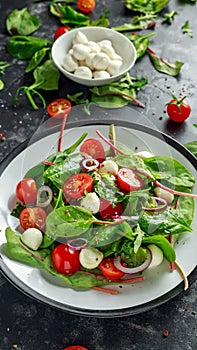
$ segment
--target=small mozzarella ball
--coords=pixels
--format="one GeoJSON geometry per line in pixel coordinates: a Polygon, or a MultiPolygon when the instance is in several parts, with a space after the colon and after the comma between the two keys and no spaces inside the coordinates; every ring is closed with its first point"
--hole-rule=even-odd
{"type": "Polygon", "coordinates": [[[99,42],[98,41],[98,45],[102,48],[103,47],[109,46],[108,47],[112,46],[112,44],[110,40],[105,39],[99,42]]]}
{"type": "Polygon", "coordinates": [[[107,174],[105,173],[111,174],[115,176],[117,175],[118,171],[118,165],[112,160],[106,160],[102,162],[99,169],[99,173],[103,173],[107,174]]]}
{"type": "Polygon", "coordinates": [[[90,192],[86,194],[86,196],[82,198],[80,205],[84,208],[88,210],[94,214],[98,213],[99,212],[100,204],[100,200],[96,193],[90,192]]]}
{"type": "Polygon", "coordinates": [[[147,158],[154,157],[154,156],[151,152],[147,151],[138,151],[140,152],[136,152],[135,155],[141,158],[147,158]]]}
{"type": "Polygon", "coordinates": [[[93,59],[95,55],[95,53],[91,53],[86,57],[85,64],[85,65],[91,69],[92,71],[94,69],[93,60],[93,59]]]}
{"type": "Polygon", "coordinates": [[[40,246],[42,242],[43,238],[42,233],[39,229],[33,228],[29,228],[23,232],[21,238],[22,242],[30,248],[34,250],[37,250],[40,246]]]}
{"type": "Polygon", "coordinates": [[[94,71],[93,74],[93,78],[98,79],[105,79],[110,77],[110,74],[106,71],[101,70],[99,71],[94,71]]]}
{"type": "Polygon", "coordinates": [[[92,77],[92,72],[88,67],[84,66],[81,66],[79,67],[75,70],[74,75],[76,75],[76,76],[88,79],[91,79],[92,77]]]}
{"type": "Polygon", "coordinates": [[[95,69],[100,70],[106,70],[110,63],[110,60],[108,56],[104,53],[99,53],[95,54],[95,55],[93,59],[93,65],[95,69]]]}
{"type": "Polygon", "coordinates": [[[62,66],[69,72],[74,72],[78,66],[78,64],[76,60],[69,54],[67,54],[64,58],[62,66]]]}
{"type": "Polygon", "coordinates": [[[102,48],[100,49],[102,53],[103,52],[106,53],[110,58],[113,57],[114,53],[115,55],[115,52],[112,46],[106,45],[105,47],[104,45],[100,47],[102,48]]]}
{"type": "Polygon", "coordinates": [[[85,268],[89,269],[93,269],[97,267],[101,262],[103,258],[103,253],[96,248],[92,247],[88,247],[90,248],[85,248],[80,251],[79,258],[81,265],[85,268]]]}
{"type": "Polygon", "coordinates": [[[148,268],[149,269],[154,268],[158,266],[162,263],[163,259],[163,253],[161,249],[157,246],[153,244],[149,244],[147,247],[151,252],[152,258],[151,262],[148,268]]]}
{"type": "Polygon", "coordinates": [[[92,41],[88,41],[87,44],[88,47],[90,48],[91,52],[97,53],[100,52],[100,48],[98,44],[98,43],[92,41]]]}
{"type": "Polygon", "coordinates": [[[122,61],[120,60],[112,60],[109,65],[107,69],[107,70],[112,76],[118,74],[120,71],[120,69],[122,65],[122,61]]]}
{"type": "Polygon", "coordinates": [[[75,44],[73,47],[73,54],[74,58],[78,60],[82,60],[86,59],[87,55],[90,53],[90,49],[87,45],[81,44],[75,44]]]}
{"type": "Polygon", "coordinates": [[[160,188],[161,187],[156,187],[154,190],[155,193],[157,197],[164,199],[169,204],[171,204],[174,199],[174,195],[171,193],[165,190],[160,188]]]}
{"type": "Polygon", "coordinates": [[[73,40],[73,45],[81,43],[79,44],[87,44],[88,42],[88,40],[85,34],[80,31],[78,31],[75,36],[73,40]]]}
{"type": "Polygon", "coordinates": [[[113,60],[118,60],[123,61],[123,58],[115,52],[113,52],[115,53],[111,55],[113,56],[109,57],[113,60]]]}

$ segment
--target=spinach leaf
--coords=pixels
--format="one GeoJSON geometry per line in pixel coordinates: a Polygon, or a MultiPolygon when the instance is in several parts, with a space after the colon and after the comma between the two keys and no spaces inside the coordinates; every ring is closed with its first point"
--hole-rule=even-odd
{"type": "Polygon", "coordinates": [[[137,56],[137,60],[145,54],[150,43],[149,37],[154,35],[155,34],[154,32],[143,35],[138,35],[135,33],[130,34],[126,34],[126,36],[134,45],[136,49],[137,56]]]}
{"type": "Polygon", "coordinates": [[[79,26],[77,27],[89,25],[90,21],[89,17],[83,14],[78,12],[72,8],[73,7],[66,5],[66,6],[59,4],[61,3],[55,4],[56,3],[51,3],[50,6],[50,11],[53,15],[57,16],[62,24],[66,24],[72,26],[79,26]]]}
{"type": "Polygon", "coordinates": [[[183,34],[186,34],[192,38],[193,36],[193,32],[192,27],[189,22],[189,20],[186,20],[184,24],[182,25],[181,29],[183,34]]]}
{"type": "Polygon", "coordinates": [[[164,255],[165,258],[170,262],[174,262],[176,259],[176,254],[174,249],[172,245],[169,243],[168,239],[161,235],[157,235],[155,236],[147,236],[142,239],[142,242],[145,244],[154,244],[159,247],[162,251],[164,255]]]}
{"type": "Polygon", "coordinates": [[[53,62],[52,59],[48,59],[50,60],[45,61],[43,65],[38,67],[34,70],[33,74],[35,81],[29,88],[29,90],[33,90],[33,89],[37,88],[45,90],[58,90],[58,85],[60,74],[58,69],[53,62]]]}
{"type": "Polygon", "coordinates": [[[197,159],[197,141],[191,141],[193,142],[189,142],[184,145],[197,159]]]}
{"type": "Polygon", "coordinates": [[[133,11],[147,13],[158,13],[162,11],[165,7],[168,4],[169,0],[124,0],[125,6],[129,9],[133,11]]]}
{"type": "Polygon", "coordinates": [[[37,51],[49,45],[50,47],[53,43],[47,39],[42,38],[38,37],[28,36],[17,35],[10,38],[7,43],[7,49],[10,54],[14,57],[20,59],[28,59],[32,57],[36,51],[37,51]]]}
{"type": "Polygon", "coordinates": [[[100,197],[110,201],[111,202],[115,204],[116,203],[123,200],[124,196],[124,193],[120,191],[120,190],[116,184],[116,178],[111,174],[100,174],[101,179],[94,185],[94,190],[99,196],[100,197]]]}
{"type": "Polygon", "coordinates": [[[169,24],[172,24],[173,19],[174,21],[174,16],[178,14],[177,11],[174,10],[169,13],[165,13],[163,16],[164,20],[163,19],[163,23],[165,22],[169,24]]]}
{"type": "Polygon", "coordinates": [[[6,20],[6,24],[7,30],[10,35],[29,35],[36,31],[40,26],[40,22],[38,17],[33,15],[29,12],[27,8],[24,8],[21,10],[16,9],[9,14],[6,20]]]}
{"type": "Polygon", "coordinates": [[[114,27],[111,28],[114,30],[120,32],[128,31],[143,30],[147,29],[154,28],[154,27],[156,23],[155,18],[156,20],[156,15],[151,14],[147,14],[143,16],[135,16],[132,22],[130,23],[126,23],[122,25],[114,27]]]}
{"type": "Polygon", "coordinates": [[[175,61],[174,63],[170,63],[165,60],[156,54],[152,49],[148,48],[147,51],[153,64],[154,68],[158,71],[171,76],[177,76],[180,72],[181,69],[184,64],[183,62],[179,61],[175,61]]]}
{"type": "Polygon", "coordinates": [[[25,73],[28,73],[33,70],[39,65],[46,55],[46,53],[51,49],[49,48],[43,48],[40,50],[36,51],[34,55],[32,57],[25,71],[25,73]]]}

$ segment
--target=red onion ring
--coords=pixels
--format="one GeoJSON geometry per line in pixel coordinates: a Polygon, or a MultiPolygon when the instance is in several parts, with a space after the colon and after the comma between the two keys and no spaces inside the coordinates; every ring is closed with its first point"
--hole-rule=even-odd
{"type": "Polygon", "coordinates": [[[98,168],[99,166],[99,162],[95,159],[91,158],[87,158],[82,161],[82,166],[83,170],[88,171],[92,171],[98,168]]]}
{"type": "Polygon", "coordinates": [[[74,238],[76,239],[69,240],[67,243],[67,244],[71,249],[75,250],[79,250],[84,249],[86,248],[88,244],[88,240],[84,238],[74,238]]]}
{"type": "Polygon", "coordinates": [[[45,185],[44,185],[39,188],[38,187],[37,194],[37,206],[42,207],[47,207],[51,202],[53,197],[53,193],[50,187],[45,185]],[[42,201],[42,200],[41,196],[43,192],[46,192],[48,197],[45,201],[42,201]]]}
{"type": "Polygon", "coordinates": [[[125,273],[130,274],[134,274],[139,273],[147,269],[150,264],[152,259],[152,255],[150,250],[146,248],[148,255],[148,256],[144,262],[139,266],[133,268],[129,268],[122,265],[121,262],[121,258],[120,256],[116,256],[114,259],[114,264],[117,269],[125,273]]]}
{"type": "Polygon", "coordinates": [[[158,197],[152,197],[155,201],[161,204],[162,205],[160,205],[156,207],[143,207],[142,210],[149,212],[159,212],[164,211],[167,207],[168,205],[166,200],[162,198],[158,197]]]}

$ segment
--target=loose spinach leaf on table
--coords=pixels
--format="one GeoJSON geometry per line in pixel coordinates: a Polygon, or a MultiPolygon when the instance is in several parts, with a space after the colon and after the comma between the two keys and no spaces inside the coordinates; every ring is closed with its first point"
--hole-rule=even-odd
{"type": "Polygon", "coordinates": [[[180,72],[181,69],[184,64],[183,62],[179,61],[175,61],[174,63],[170,63],[158,55],[149,47],[147,50],[148,53],[155,69],[158,71],[171,76],[177,76],[180,72]]]}
{"type": "Polygon", "coordinates": [[[125,6],[129,9],[133,11],[145,13],[158,13],[162,11],[165,7],[168,4],[169,0],[124,0],[125,6]]]}
{"type": "Polygon", "coordinates": [[[192,141],[187,143],[184,145],[197,159],[197,141],[192,141]]]}
{"type": "Polygon", "coordinates": [[[28,64],[28,66],[26,68],[25,73],[28,73],[35,69],[42,61],[46,56],[47,52],[49,52],[50,48],[43,48],[35,52],[28,64]]]}
{"type": "Polygon", "coordinates": [[[7,30],[10,35],[29,35],[36,31],[40,26],[40,22],[38,17],[33,15],[29,12],[27,8],[24,8],[20,10],[16,9],[9,14],[6,20],[6,24],[7,30]]]}
{"type": "Polygon", "coordinates": [[[66,5],[66,6],[59,4],[61,3],[55,4],[56,3],[51,3],[50,6],[50,11],[54,16],[58,17],[61,23],[64,24],[71,26],[79,26],[77,27],[89,25],[90,21],[89,17],[83,14],[78,12],[72,8],[73,7],[66,5]]]}
{"type": "Polygon", "coordinates": [[[51,46],[52,42],[47,39],[42,38],[33,36],[15,35],[10,38],[7,43],[7,49],[10,54],[14,57],[20,59],[30,59],[35,53],[37,51],[47,46],[51,46]]]}
{"type": "Polygon", "coordinates": [[[127,23],[114,27],[111,28],[114,30],[120,32],[131,31],[148,29],[153,28],[156,24],[156,18],[157,16],[153,14],[147,14],[143,16],[135,16],[132,21],[131,23],[127,23]]]}
{"type": "Polygon", "coordinates": [[[154,33],[156,32],[152,32],[144,35],[139,35],[135,33],[129,34],[124,35],[133,43],[136,49],[137,56],[137,60],[145,54],[150,43],[149,37],[150,37],[156,34],[154,33]]]}

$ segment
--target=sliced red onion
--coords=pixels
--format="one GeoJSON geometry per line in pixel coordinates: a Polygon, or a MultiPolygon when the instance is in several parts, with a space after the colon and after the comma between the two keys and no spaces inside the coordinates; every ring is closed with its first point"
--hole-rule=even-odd
{"type": "Polygon", "coordinates": [[[91,158],[87,158],[82,161],[82,166],[83,170],[88,171],[92,171],[98,168],[99,167],[99,163],[98,160],[91,158]]]}
{"type": "Polygon", "coordinates": [[[44,185],[39,188],[38,187],[37,194],[37,206],[42,207],[47,207],[51,202],[53,197],[53,193],[50,187],[45,185],[44,185]],[[46,193],[46,198],[47,199],[43,200],[42,194],[45,193],[46,193]]]}
{"type": "Polygon", "coordinates": [[[84,249],[86,248],[88,244],[88,240],[84,238],[74,238],[76,239],[69,240],[67,243],[67,244],[71,249],[78,250],[84,249]]]}
{"type": "Polygon", "coordinates": [[[117,269],[125,273],[130,274],[134,274],[139,273],[147,269],[150,264],[152,259],[152,255],[150,250],[146,248],[148,255],[145,261],[139,266],[132,268],[126,267],[121,264],[121,257],[119,256],[115,257],[114,260],[114,264],[117,269]]]}
{"type": "Polygon", "coordinates": [[[159,212],[163,211],[167,208],[167,204],[168,205],[166,200],[162,198],[158,197],[152,197],[152,199],[153,199],[157,202],[158,206],[156,207],[143,207],[142,210],[149,212],[159,212]]]}
{"type": "Polygon", "coordinates": [[[125,220],[132,221],[138,221],[139,220],[139,216],[132,216],[120,215],[111,216],[113,217],[111,218],[116,220],[121,219],[127,221],[125,220]]]}

